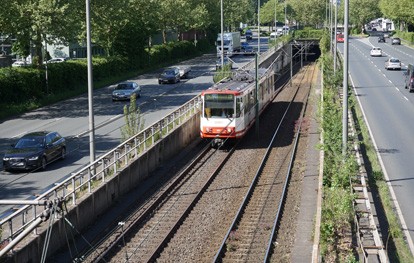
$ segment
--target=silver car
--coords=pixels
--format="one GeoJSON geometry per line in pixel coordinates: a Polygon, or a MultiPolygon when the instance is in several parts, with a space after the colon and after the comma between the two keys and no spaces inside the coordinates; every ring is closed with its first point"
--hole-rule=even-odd
{"type": "Polygon", "coordinates": [[[389,70],[391,69],[398,70],[396,69],[401,70],[401,61],[397,58],[390,58],[386,60],[385,65],[385,69],[389,70]]]}
{"type": "Polygon", "coordinates": [[[397,38],[392,38],[392,45],[401,45],[401,39],[396,37],[397,38]]]}
{"type": "Polygon", "coordinates": [[[112,101],[126,100],[130,100],[131,96],[135,94],[137,99],[138,98],[139,98],[141,94],[141,88],[137,83],[133,82],[122,82],[117,85],[115,89],[112,93],[112,101]]]}

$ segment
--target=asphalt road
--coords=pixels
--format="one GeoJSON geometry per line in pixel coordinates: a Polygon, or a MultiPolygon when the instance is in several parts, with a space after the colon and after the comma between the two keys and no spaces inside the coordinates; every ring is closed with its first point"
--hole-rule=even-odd
{"type": "MultiPolygon", "coordinates": [[[[364,113],[373,137],[374,143],[376,144],[385,175],[387,176],[391,185],[401,211],[400,216],[407,226],[411,244],[414,237],[414,164],[413,160],[414,152],[414,141],[411,135],[414,130],[414,93],[410,93],[405,88],[403,73],[409,62],[414,63],[414,50],[404,45],[391,45],[389,38],[386,43],[377,43],[377,37],[360,39],[350,39],[349,48],[349,70],[356,94],[364,113]],[[386,70],[384,65],[387,57],[396,57],[402,61],[402,70],[386,70]],[[384,57],[370,57],[370,50],[372,46],[382,47],[384,57]]],[[[337,46],[342,53],[343,43],[337,46]]]]}
{"type": "MultiPolygon", "coordinates": [[[[84,95],[33,111],[8,120],[0,121],[0,157],[2,158],[6,149],[22,135],[31,131],[46,130],[57,131],[67,139],[67,159],[57,161],[47,166],[46,171],[11,173],[4,171],[0,162],[0,199],[22,199],[33,198],[38,194],[44,191],[82,167],[89,163],[89,130],[88,95],[84,95]]],[[[151,125],[213,84],[213,76],[215,71],[216,53],[206,55],[180,63],[180,65],[190,66],[192,70],[188,78],[176,84],[158,84],[157,78],[162,69],[151,73],[138,76],[129,80],[136,81],[142,88],[141,97],[137,99],[137,104],[141,110],[146,128],[151,125]]],[[[123,107],[130,102],[112,102],[111,93],[114,86],[110,86],[94,91],[93,100],[95,131],[95,141],[96,157],[115,147],[121,140],[120,128],[124,125],[123,107]]],[[[231,59],[235,61],[234,68],[241,67],[255,57],[251,56],[235,55],[231,59]]],[[[267,38],[261,38],[261,53],[267,49],[267,38]]],[[[248,42],[253,46],[257,46],[257,38],[248,42]]],[[[0,208],[0,214],[10,207],[4,206],[0,208]]]]}

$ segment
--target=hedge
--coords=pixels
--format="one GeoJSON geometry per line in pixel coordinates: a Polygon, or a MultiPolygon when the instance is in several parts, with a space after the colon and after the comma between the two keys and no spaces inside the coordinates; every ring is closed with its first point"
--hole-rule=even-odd
{"type": "MultiPolygon", "coordinates": [[[[13,105],[26,104],[29,102],[38,102],[48,96],[66,92],[87,86],[87,59],[75,59],[62,63],[47,64],[48,83],[46,83],[46,67],[36,68],[32,67],[20,68],[0,68],[0,106],[4,106],[3,109],[9,108],[13,105]]],[[[182,59],[195,56],[203,52],[210,50],[212,46],[207,40],[199,40],[196,47],[193,42],[185,41],[170,42],[166,44],[154,46],[150,49],[145,51],[144,56],[134,60],[119,56],[107,57],[93,57],[93,77],[94,81],[101,81],[113,79],[117,76],[123,76],[125,73],[142,69],[158,67],[163,64],[167,64],[182,59]]],[[[0,118],[5,117],[3,113],[0,118]]]]}

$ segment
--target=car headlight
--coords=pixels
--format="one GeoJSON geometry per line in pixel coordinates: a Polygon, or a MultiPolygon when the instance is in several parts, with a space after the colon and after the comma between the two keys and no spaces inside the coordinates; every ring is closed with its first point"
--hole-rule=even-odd
{"type": "Polygon", "coordinates": [[[4,156],[3,161],[9,161],[11,159],[7,157],[5,157],[4,156]]]}
{"type": "Polygon", "coordinates": [[[39,156],[31,156],[33,157],[29,157],[28,160],[30,161],[34,161],[39,159],[39,156]]]}

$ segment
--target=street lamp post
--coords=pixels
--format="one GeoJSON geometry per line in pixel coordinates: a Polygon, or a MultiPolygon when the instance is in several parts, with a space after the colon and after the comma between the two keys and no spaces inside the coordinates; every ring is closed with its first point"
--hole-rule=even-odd
{"type": "Polygon", "coordinates": [[[260,57],[260,0],[258,0],[258,52],[257,52],[260,57]]]}
{"type": "Polygon", "coordinates": [[[343,137],[342,135],[343,140],[342,147],[342,152],[344,158],[346,156],[347,148],[348,125],[348,69],[348,30],[349,4],[349,0],[345,0],[344,5],[344,53],[343,80],[343,137]]]}
{"type": "Polygon", "coordinates": [[[92,63],[91,40],[90,17],[90,0],[86,0],[86,16],[87,50],[87,58],[88,90],[88,95],[89,117],[89,135],[90,157],[90,163],[93,163],[95,160],[95,154],[94,137],[95,133],[94,128],[94,124],[93,101],[93,92],[92,63]]]}
{"type": "Polygon", "coordinates": [[[334,0],[335,7],[334,24],[334,32],[335,30],[334,36],[335,34],[334,41],[334,54],[333,52],[334,58],[334,75],[336,75],[337,65],[337,37],[336,39],[337,31],[337,7],[340,2],[340,0],[334,0]]]}
{"type": "Polygon", "coordinates": [[[221,68],[223,71],[224,65],[224,33],[224,23],[223,6],[223,0],[221,0],[221,68]]]}
{"type": "MultiPolygon", "coordinates": [[[[284,7],[285,11],[284,9],[285,13],[285,23],[284,23],[286,27],[287,20],[287,5],[286,0],[285,1],[285,6],[284,7]]],[[[285,26],[285,30],[284,28],[283,33],[284,35],[287,34],[286,29],[285,31],[286,28],[285,26]]]]}
{"type": "Polygon", "coordinates": [[[274,20],[275,26],[274,24],[275,28],[274,30],[275,32],[275,38],[276,40],[277,32],[277,19],[276,21],[277,17],[276,13],[277,11],[277,1],[279,0],[275,0],[275,4],[274,8],[275,8],[274,20]]]}

